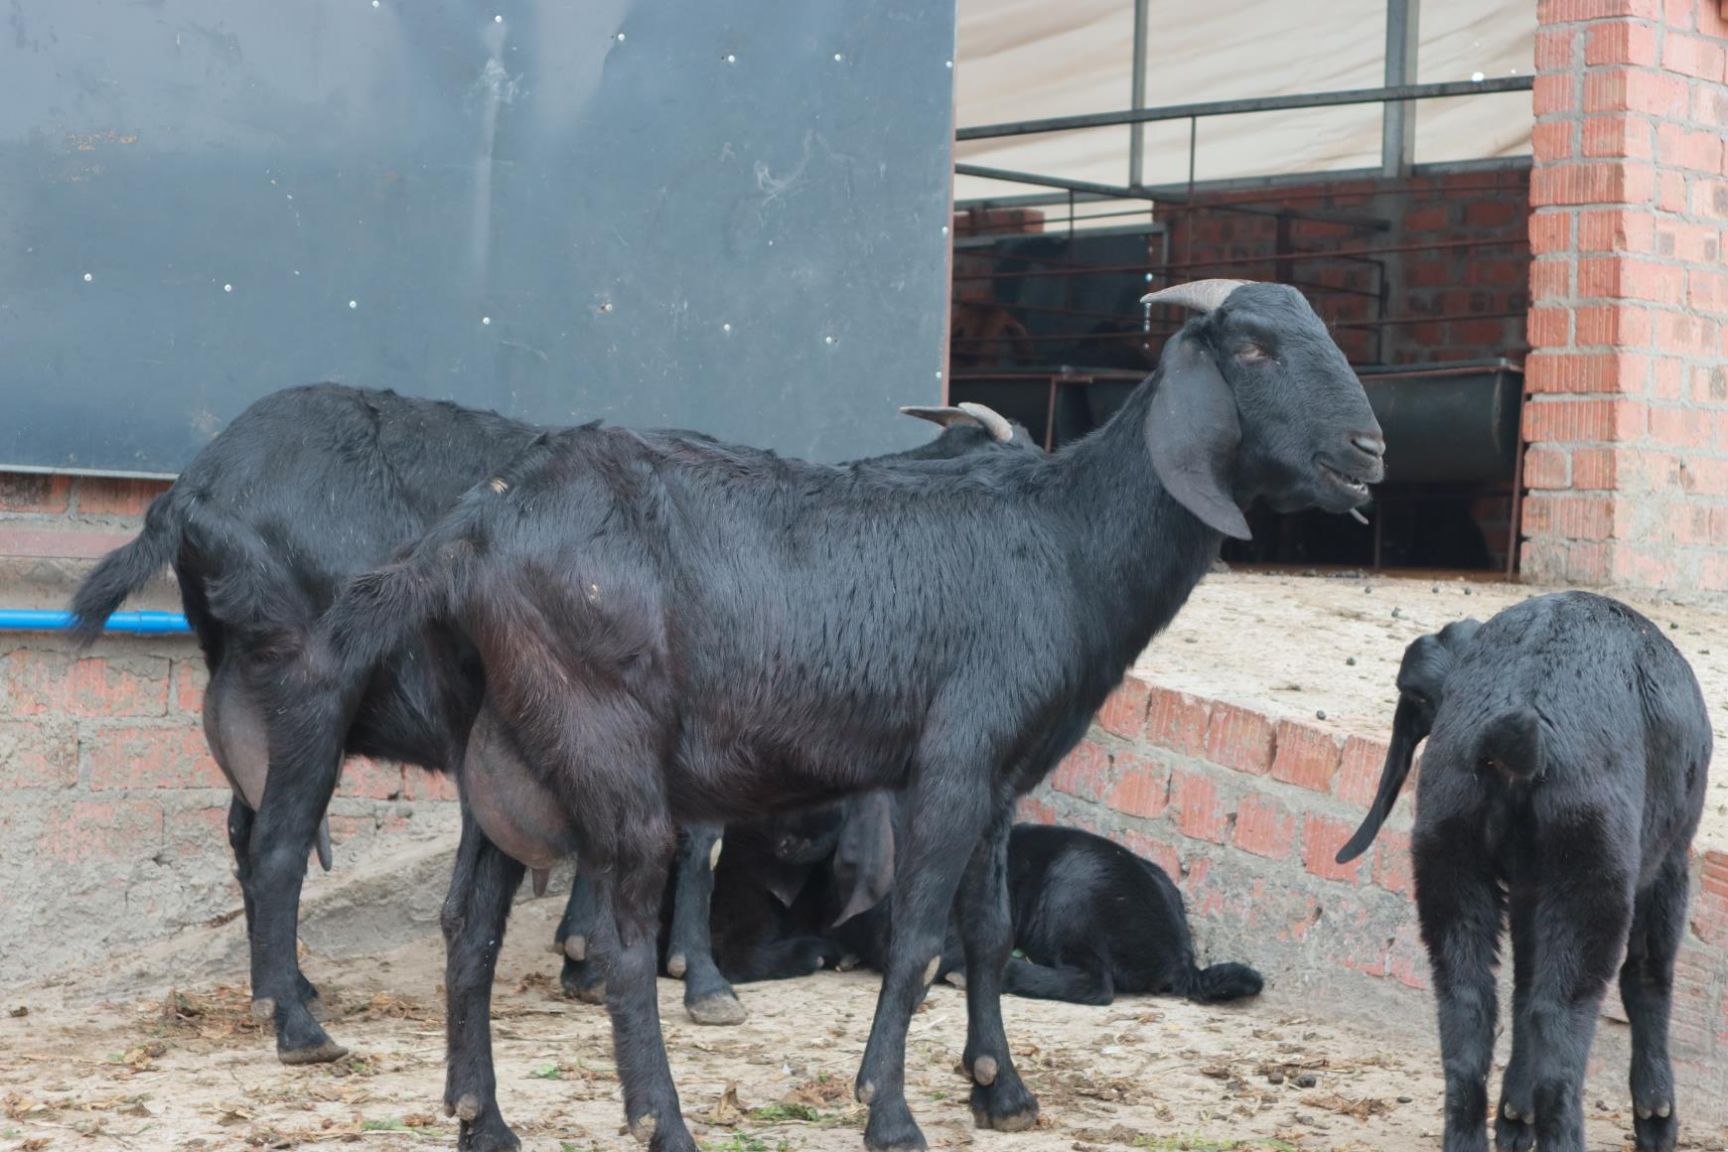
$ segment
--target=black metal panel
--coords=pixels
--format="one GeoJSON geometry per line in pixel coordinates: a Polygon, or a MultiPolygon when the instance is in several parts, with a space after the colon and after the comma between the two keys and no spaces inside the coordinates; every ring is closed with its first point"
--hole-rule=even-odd
{"type": "Polygon", "coordinates": [[[1522,394],[1522,370],[1503,359],[1446,364],[1412,365],[1358,370],[1367,395],[1388,442],[1386,483],[1390,485],[1427,484],[1512,484],[1519,441],[1522,394]]]}
{"type": "Polygon", "coordinates": [[[170,473],[251,400],[286,385],[328,378],[459,400],[554,424],[598,417],[633,425],[691,427],[805,456],[834,459],[914,443],[922,433],[892,407],[939,396],[946,282],[953,5],[916,0],[302,0],[274,4],[205,0],[12,0],[0,57],[0,465],[170,473]]]}

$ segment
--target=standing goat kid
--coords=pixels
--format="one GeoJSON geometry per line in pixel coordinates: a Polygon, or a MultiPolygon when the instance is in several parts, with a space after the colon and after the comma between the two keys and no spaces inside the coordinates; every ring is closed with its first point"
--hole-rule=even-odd
{"type": "Polygon", "coordinates": [[[460,635],[484,666],[486,696],[463,764],[464,832],[445,916],[450,1049],[445,1103],[461,1120],[463,1147],[485,1150],[517,1146],[498,1110],[489,1041],[489,997],[497,951],[524,862],[575,854],[602,879],[613,915],[598,917],[616,1051],[630,1130],[664,1152],[693,1152],[660,1036],[654,985],[657,909],[678,824],[741,819],[871,788],[907,788],[913,808],[906,845],[896,845],[894,940],[855,1093],[870,1109],[865,1141],[872,1149],[925,1147],[904,1097],[904,1047],[911,1010],[939,965],[947,917],[958,892],[968,980],[968,1067],[976,1122],[1003,1130],[1030,1127],[1038,1106],[1014,1069],[1000,1014],[1001,975],[1012,944],[1004,875],[1013,804],[1073,746],[1129,664],[1184,603],[1228,536],[1246,536],[1242,509],[1262,496],[1278,509],[1355,510],[1383,471],[1384,441],[1359,381],[1302,295],[1287,286],[1209,281],[1163,290],[1148,301],[1191,305],[1201,312],[1167,342],[1159,366],[1104,428],[1050,456],[991,452],[962,461],[824,468],[712,442],[660,440],[593,426],[548,435],[462,501],[404,560],[353,582],[320,624],[311,661],[326,691],[272,754],[316,774],[341,756],[336,734],[378,660],[425,635],[460,635]]]}
{"type": "Polygon", "coordinates": [[[1432,966],[1446,1079],[1445,1148],[1452,1152],[1486,1149],[1487,1080],[1494,1047],[1498,940],[1509,912],[1514,964],[1513,1042],[1495,1120],[1501,1149],[1579,1152],[1584,1148],[1582,1082],[1601,1002],[1621,955],[1620,990],[1632,1031],[1631,1085],[1637,1149],[1673,1150],[1678,1132],[1668,1034],[1675,958],[1685,927],[1689,851],[1704,801],[1713,736],[1698,683],[1686,661],[1655,624],[1622,603],[1585,592],[1568,592],[1527,599],[1480,625],[1467,619],[1413,642],[1403,660],[1391,748],[1374,806],[1359,832],[1337,857],[1343,863],[1365,851],[1396,799],[1418,742],[1427,737],[1411,848],[1421,928],[1432,966]]]}

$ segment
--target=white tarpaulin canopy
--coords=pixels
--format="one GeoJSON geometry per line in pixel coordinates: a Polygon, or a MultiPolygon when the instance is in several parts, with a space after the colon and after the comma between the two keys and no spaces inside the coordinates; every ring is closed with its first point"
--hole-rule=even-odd
{"type": "MultiPolygon", "coordinates": [[[[1377,87],[1385,82],[1386,0],[1148,0],[1145,105],[1151,106],[1377,87]]],[[[966,126],[1124,109],[1131,106],[1134,23],[1133,0],[958,0],[957,123],[966,126]]],[[[1195,178],[1200,182],[1379,166],[1381,155],[1381,107],[1368,105],[1254,113],[1201,119],[1195,142],[1195,178]]],[[[1432,0],[1420,6],[1416,81],[1423,84],[1531,74],[1537,6],[1529,0],[1432,0]]],[[[1528,155],[1533,115],[1528,91],[1420,101],[1416,114],[1416,160],[1418,164],[1528,155]]],[[[956,146],[957,161],[1120,186],[1129,183],[1129,127],[962,142],[956,146]]],[[[1188,182],[1189,124],[1179,121],[1145,125],[1144,184],[1156,186],[1188,182]]],[[[1037,189],[962,176],[955,181],[957,199],[1027,193],[1037,189]]]]}

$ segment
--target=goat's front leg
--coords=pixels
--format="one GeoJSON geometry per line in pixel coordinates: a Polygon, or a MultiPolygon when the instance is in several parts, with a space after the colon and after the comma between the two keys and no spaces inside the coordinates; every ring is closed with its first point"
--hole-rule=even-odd
{"type": "Polygon", "coordinates": [[[461,838],[450,887],[440,918],[447,949],[447,1074],[444,1104],[446,1112],[459,1118],[459,1148],[467,1152],[506,1152],[520,1147],[519,1141],[503,1119],[498,1108],[490,1031],[490,1001],[496,964],[513,898],[525,871],[523,865],[499,851],[484,834],[464,805],[461,838]]]}
{"type": "Polygon", "coordinates": [[[659,912],[667,871],[674,846],[672,827],[656,823],[620,837],[619,856],[605,889],[610,893],[612,917],[600,939],[600,959],[604,969],[618,1074],[623,1090],[627,1125],[631,1133],[654,1152],[696,1152],[696,1146],[683,1119],[664,1044],[657,1003],[659,912]]]}
{"type": "Polygon", "coordinates": [[[574,879],[564,915],[554,940],[564,959],[560,980],[562,989],[566,995],[594,1004],[604,1004],[606,997],[604,974],[595,954],[602,909],[610,916],[610,899],[601,892],[598,880],[582,867],[574,879]]]}
{"type": "Polygon", "coordinates": [[[724,829],[718,825],[697,824],[685,827],[674,862],[673,903],[667,961],[667,974],[685,981],[685,1008],[694,1022],[706,1025],[735,1025],[746,1019],[747,1013],[728,981],[720,972],[713,956],[710,922],[715,867],[721,854],[724,829]]]}
{"type": "Polygon", "coordinates": [[[1495,965],[1501,921],[1500,899],[1495,881],[1468,831],[1444,824],[1417,839],[1413,847],[1419,921],[1434,977],[1446,1094],[1444,1149],[1448,1152],[1487,1152],[1487,1078],[1491,1066],[1497,1005],[1495,965]]]}
{"type": "Polygon", "coordinates": [[[1684,850],[1665,863],[1650,887],[1638,895],[1626,958],[1620,974],[1621,995],[1632,1030],[1631,1090],[1634,1108],[1636,1146],[1640,1152],[1667,1152],[1677,1146],[1678,1120],[1668,1043],[1674,972],[1678,948],[1685,931],[1689,868],[1684,850]]]}
{"type": "Polygon", "coordinates": [[[1013,812],[1013,796],[997,803],[984,838],[978,843],[962,878],[958,905],[961,938],[965,949],[968,1036],[962,1063],[975,1082],[970,1098],[977,1127],[1019,1132],[1036,1124],[1039,1104],[1023,1084],[1012,1062],[1001,1014],[1003,971],[1014,946],[1007,883],[1007,850],[1013,812]]]}
{"type": "Polygon", "coordinates": [[[298,911],[307,862],[321,821],[332,797],[341,767],[343,725],[337,701],[318,698],[308,706],[316,721],[300,731],[310,737],[285,730],[286,720],[271,725],[269,782],[247,832],[246,859],[242,867],[242,882],[251,912],[250,948],[254,1014],[274,1020],[279,1060],[289,1065],[335,1061],[347,1052],[332,1040],[312,1015],[315,993],[300,972],[297,956],[298,911]]]}
{"type": "MultiPolygon", "coordinates": [[[[917,788],[913,797],[907,851],[898,858],[890,928],[889,955],[871,1031],[855,1087],[857,1099],[870,1108],[865,1137],[869,1150],[925,1149],[926,1141],[910,1112],[904,1093],[905,1043],[910,1018],[940,967],[947,923],[962,875],[990,816],[990,802],[983,788],[948,780],[946,788],[917,788]]],[[[1006,1063],[998,1060],[998,1075],[1006,1063]]]]}

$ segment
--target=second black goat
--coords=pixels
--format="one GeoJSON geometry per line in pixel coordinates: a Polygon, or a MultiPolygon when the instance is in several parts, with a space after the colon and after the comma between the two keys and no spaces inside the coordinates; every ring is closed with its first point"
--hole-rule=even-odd
{"type": "Polygon", "coordinates": [[[1633,1040],[1630,1079],[1638,1150],[1673,1150],[1679,1135],[1668,1036],[1676,956],[1685,931],[1690,845],[1702,813],[1713,736],[1699,685],[1686,660],[1655,624],[1620,602],[1580,591],[1524,600],[1481,625],[1466,620],[1411,644],[1401,669],[1393,737],[1378,796],[1360,832],[1338,855],[1341,863],[1365,851],[1396,799],[1418,741],[1428,738],[1411,844],[1419,919],[1433,974],[1446,1083],[1445,1149],[1486,1150],[1487,1080],[1495,1049],[1498,938],[1510,918],[1514,975],[1512,1045],[1496,1116],[1496,1144],[1509,1151],[1580,1152],[1584,1146],[1582,1086],[1595,1026],[1615,965],[1633,1040]]]}

